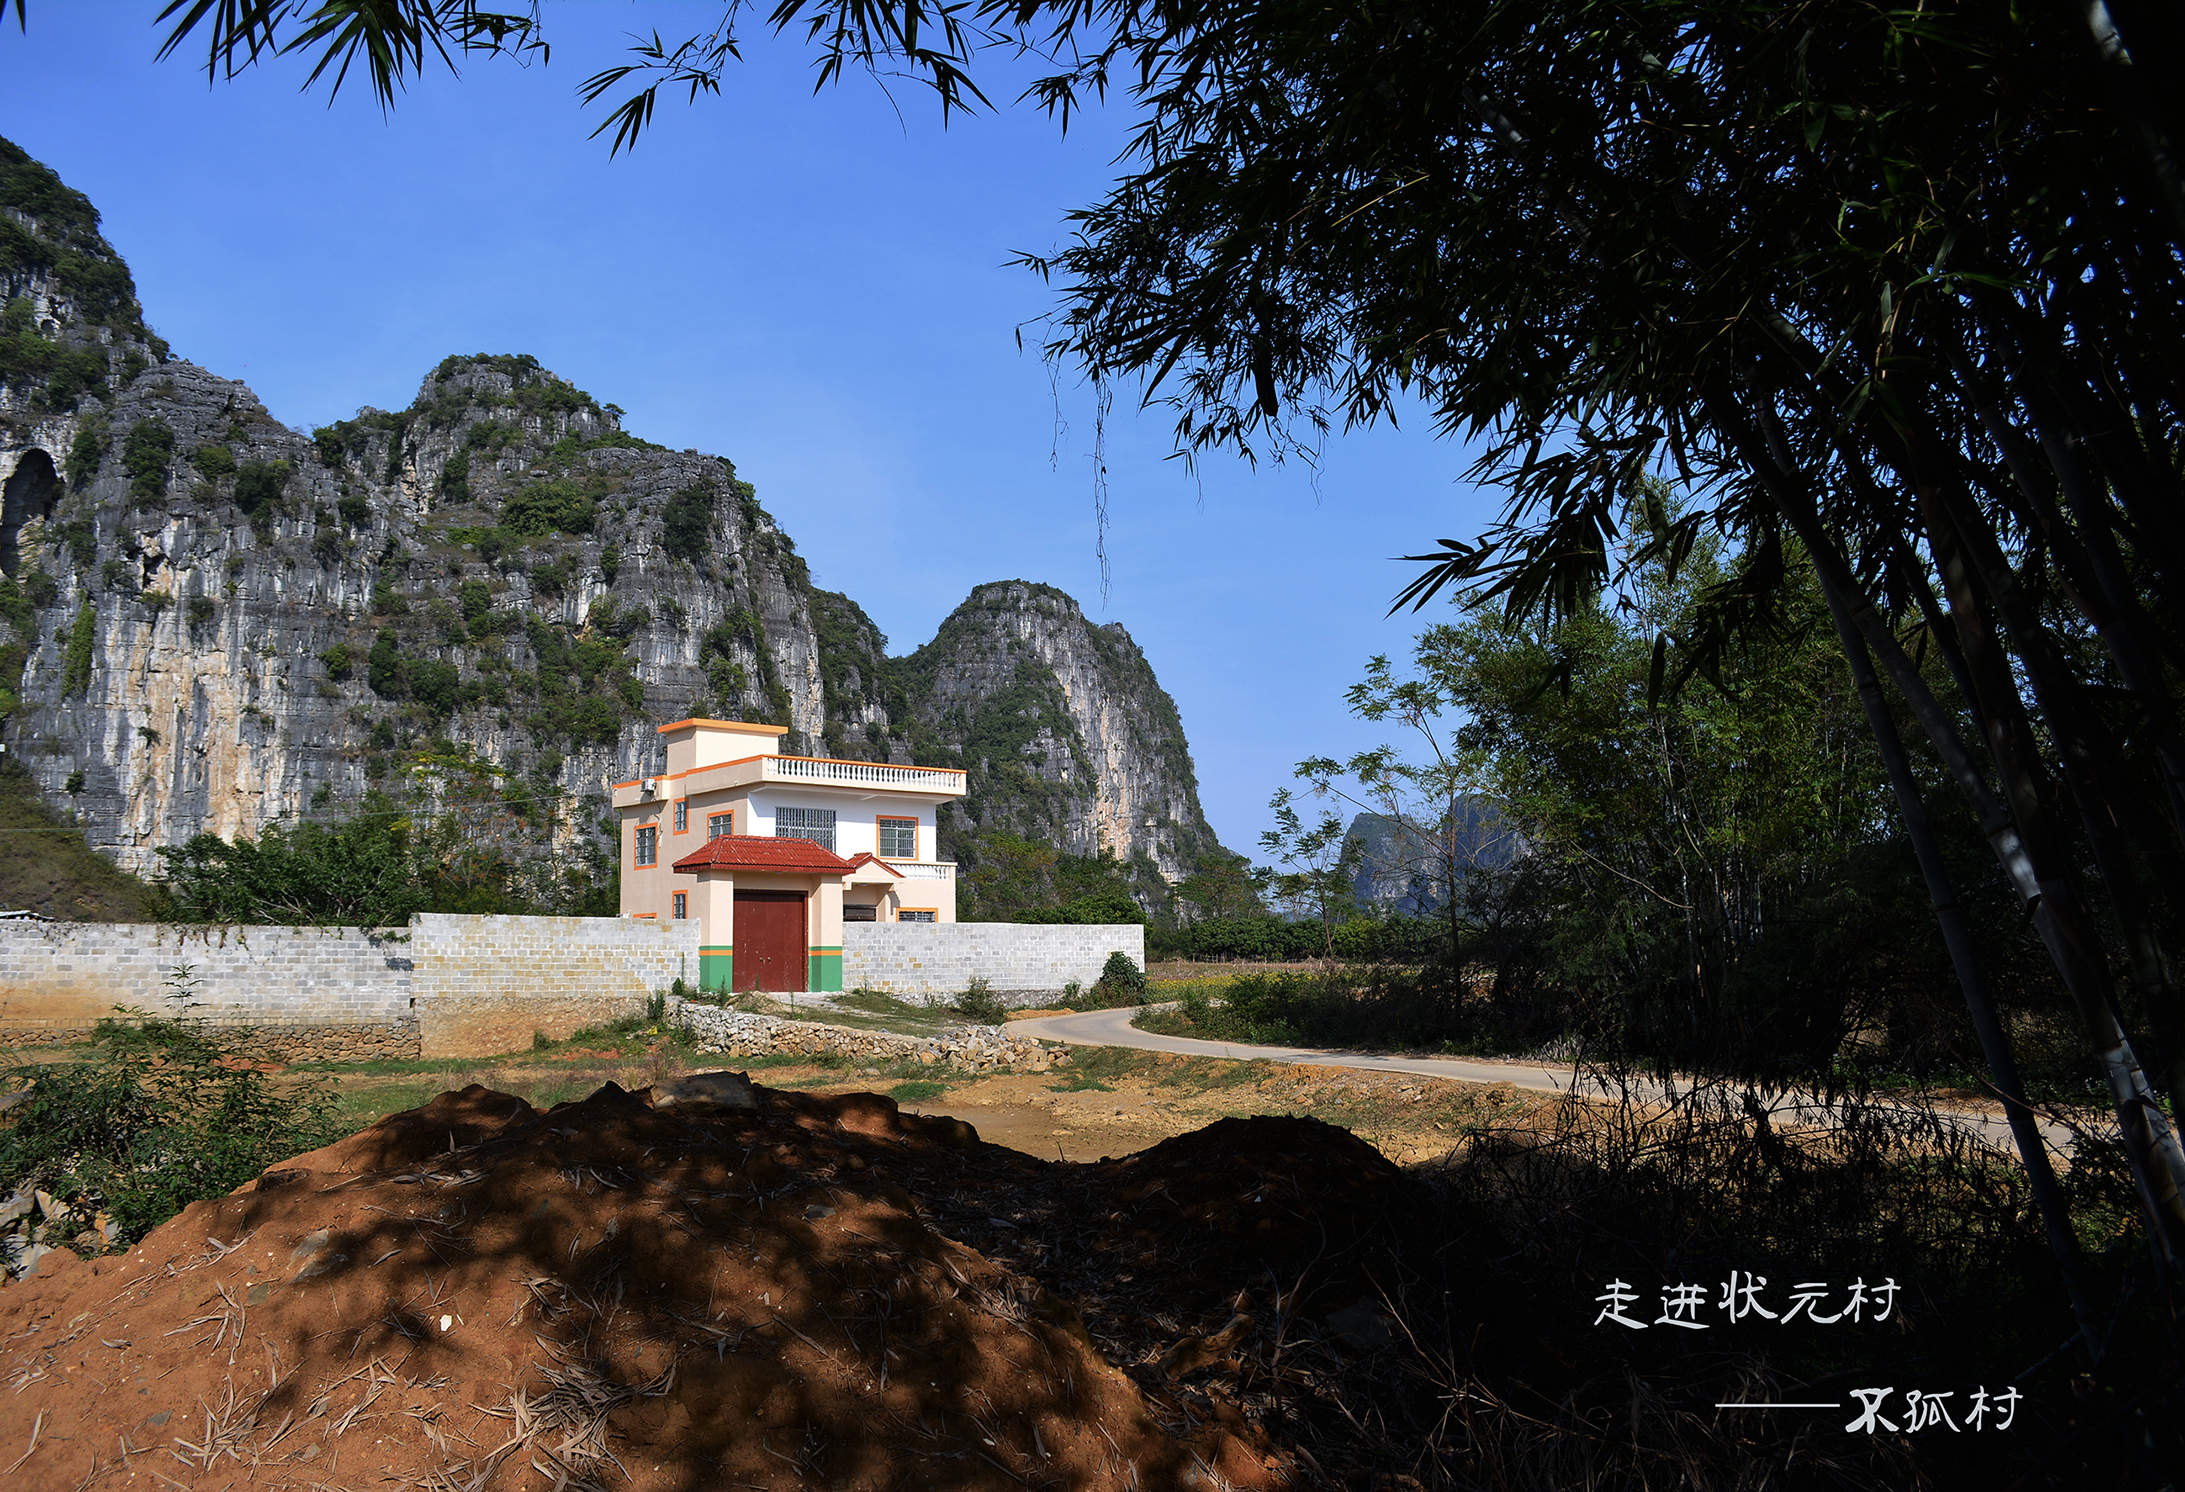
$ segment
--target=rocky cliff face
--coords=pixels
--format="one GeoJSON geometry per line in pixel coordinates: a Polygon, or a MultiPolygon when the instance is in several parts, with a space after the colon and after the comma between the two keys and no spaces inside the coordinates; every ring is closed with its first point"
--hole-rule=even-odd
{"type": "Polygon", "coordinates": [[[309,435],[279,425],[246,386],[175,359],[144,329],[125,268],[98,237],[91,206],[18,152],[0,152],[0,571],[0,609],[17,636],[0,654],[8,743],[51,803],[75,809],[92,842],[130,870],[156,869],[156,849],[207,831],[229,838],[302,817],[339,818],[375,787],[432,804],[458,776],[520,812],[543,799],[580,810],[552,818],[562,850],[596,830],[601,785],[660,767],[656,725],[694,713],[783,723],[792,753],[969,766],[972,797],[945,827],[944,845],[996,828],[1179,875],[1210,845],[1175,708],[1120,625],[1093,628],[1061,592],[1020,583],[981,587],[924,649],[899,660],[852,600],[814,589],[793,544],[723,458],[658,447],[621,431],[619,413],[522,356],[449,357],[402,412],[370,410],[309,435]]]}
{"type": "Polygon", "coordinates": [[[1195,774],[1178,711],[1121,623],[1093,626],[1070,597],[1050,586],[1014,581],[981,586],[942,624],[935,639],[896,665],[913,740],[967,767],[970,794],[949,822],[959,837],[996,828],[1082,856],[1108,855],[1148,865],[1171,885],[1192,873],[1200,857],[1219,850],[1197,799],[1195,774]]]}

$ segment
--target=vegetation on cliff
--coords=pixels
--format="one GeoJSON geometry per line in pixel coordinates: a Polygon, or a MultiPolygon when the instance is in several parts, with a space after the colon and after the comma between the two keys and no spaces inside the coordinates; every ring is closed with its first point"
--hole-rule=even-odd
{"type": "Polygon", "coordinates": [[[58,175],[8,140],[0,139],[0,404],[16,403],[30,414],[72,413],[86,397],[108,399],[116,382],[124,383],[167,355],[167,345],[146,328],[129,269],[99,232],[99,214],[85,195],[63,184],[58,175]]]}

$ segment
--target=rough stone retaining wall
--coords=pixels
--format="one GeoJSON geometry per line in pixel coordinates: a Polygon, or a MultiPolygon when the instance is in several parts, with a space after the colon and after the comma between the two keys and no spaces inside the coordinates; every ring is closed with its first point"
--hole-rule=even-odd
{"type": "Polygon", "coordinates": [[[814,1056],[837,1054],[885,1063],[912,1060],[927,1065],[942,1064],[974,1070],[1010,1067],[1039,1072],[1069,1060],[1067,1052],[1053,1051],[1028,1038],[1010,1037],[1002,1027],[970,1025],[953,1027],[936,1037],[918,1038],[735,1011],[693,1002],[676,1002],[669,1015],[695,1037],[699,1051],[741,1057],[784,1054],[814,1056]]]}
{"type": "Polygon", "coordinates": [[[923,924],[919,923],[846,923],[843,928],[845,989],[870,988],[899,996],[952,995],[963,992],[973,977],[982,977],[1011,1004],[1028,1004],[1059,991],[1071,980],[1087,986],[1097,980],[1111,952],[1122,951],[1142,968],[1144,963],[1144,928],[1140,925],[1054,925],[995,923],[923,924]]]}
{"type": "Polygon", "coordinates": [[[421,1056],[486,1056],[528,1047],[537,1031],[557,1041],[584,1027],[644,1013],[648,1000],[680,978],[695,984],[698,968],[698,923],[618,918],[533,917],[426,913],[412,918],[411,929],[421,1056]]]}
{"type": "Polygon", "coordinates": [[[407,932],[307,927],[180,927],[169,925],[8,921],[0,924],[0,1046],[19,1047],[80,1038],[122,1006],[159,1016],[199,1018],[221,1028],[249,1028],[254,1040],[284,1058],[416,1055],[417,1034],[412,1005],[412,953],[407,932]]]}

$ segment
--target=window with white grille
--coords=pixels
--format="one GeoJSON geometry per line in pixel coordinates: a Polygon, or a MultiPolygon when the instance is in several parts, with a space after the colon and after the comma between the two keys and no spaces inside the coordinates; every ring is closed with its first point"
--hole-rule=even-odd
{"type": "Polygon", "coordinates": [[[882,817],[877,820],[878,855],[882,858],[915,860],[917,856],[917,820],[882,817]]]}
{"type": "Polygon", "coordinates": [[[733,832],[733,812],[710,814],[707,820],[707,836],[709,841],[721,837],[730,836],[733,832]]]}
{"type": "Polygon", "coordinates": [[[870,903],[845,903],[843,907],[843,920],[847,923],[871,923],[877,920],[877,907],[870,903]]]}
{"type": "Polygon", "coordinates": [[[688,828],[688,820],[689,808],[687,800],[679,799],[674,802],[674,831],[678,833],[686,832],[688,828]]]}
{"type": "Polygon", "coordinates": [[[657,863],[657,846],[658,828],[653,826],[636,828],[634,836],[634,863],[638,866],[650,866],[657,863]]]}
{"type": "Polygon", "coordinates": [[[899,912],[898,921],[909,923],[934,923],[937,919],[937,913],[931,909],[924,910],[904,909],[899,912]]]}
{"type": "Polygon", "coordinates": [[[673,893],[672,900],[672,920],[687,920],[687,893],[673,893]]]}
{"type": "Polygon", "coordinates": [[[801,839],[813,842],[831,852],[835,849],[837,811],[829,809],[794,808],[785,807],[775,810],[775,837],[801,839]]]}

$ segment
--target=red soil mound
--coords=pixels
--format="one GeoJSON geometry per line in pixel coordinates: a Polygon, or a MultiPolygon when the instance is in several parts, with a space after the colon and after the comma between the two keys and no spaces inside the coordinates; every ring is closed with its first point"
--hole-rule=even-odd
{"type": "Polygon", "coordinates": [[[1402,1178],[1367,1146],[1311,1121],[1231,1121],[1100,1168],[1056,1165],[983,1144],[960,1121],[910,1118],[873,1094],[834,1099],[761,1091],[762,1112],[700,1119],[610,1087],[545,1114],[475,1085],[276,1168],[226,1199],[194,1205],[125,1256],[68,1265],[0,1291],[0,1385],[8,1389],[0,1463],[12,1488],[446,1488],[1145,1488],[1285,1485],[1284,1463],[1231,1405],[1162,1386],[1215,1360],[1252,1325],[1210,1333],[1261,1277],[1277,1312],[1347,1304],[1376,1284],[1376,1240],[1401,1208],[1402,1178]]]}

